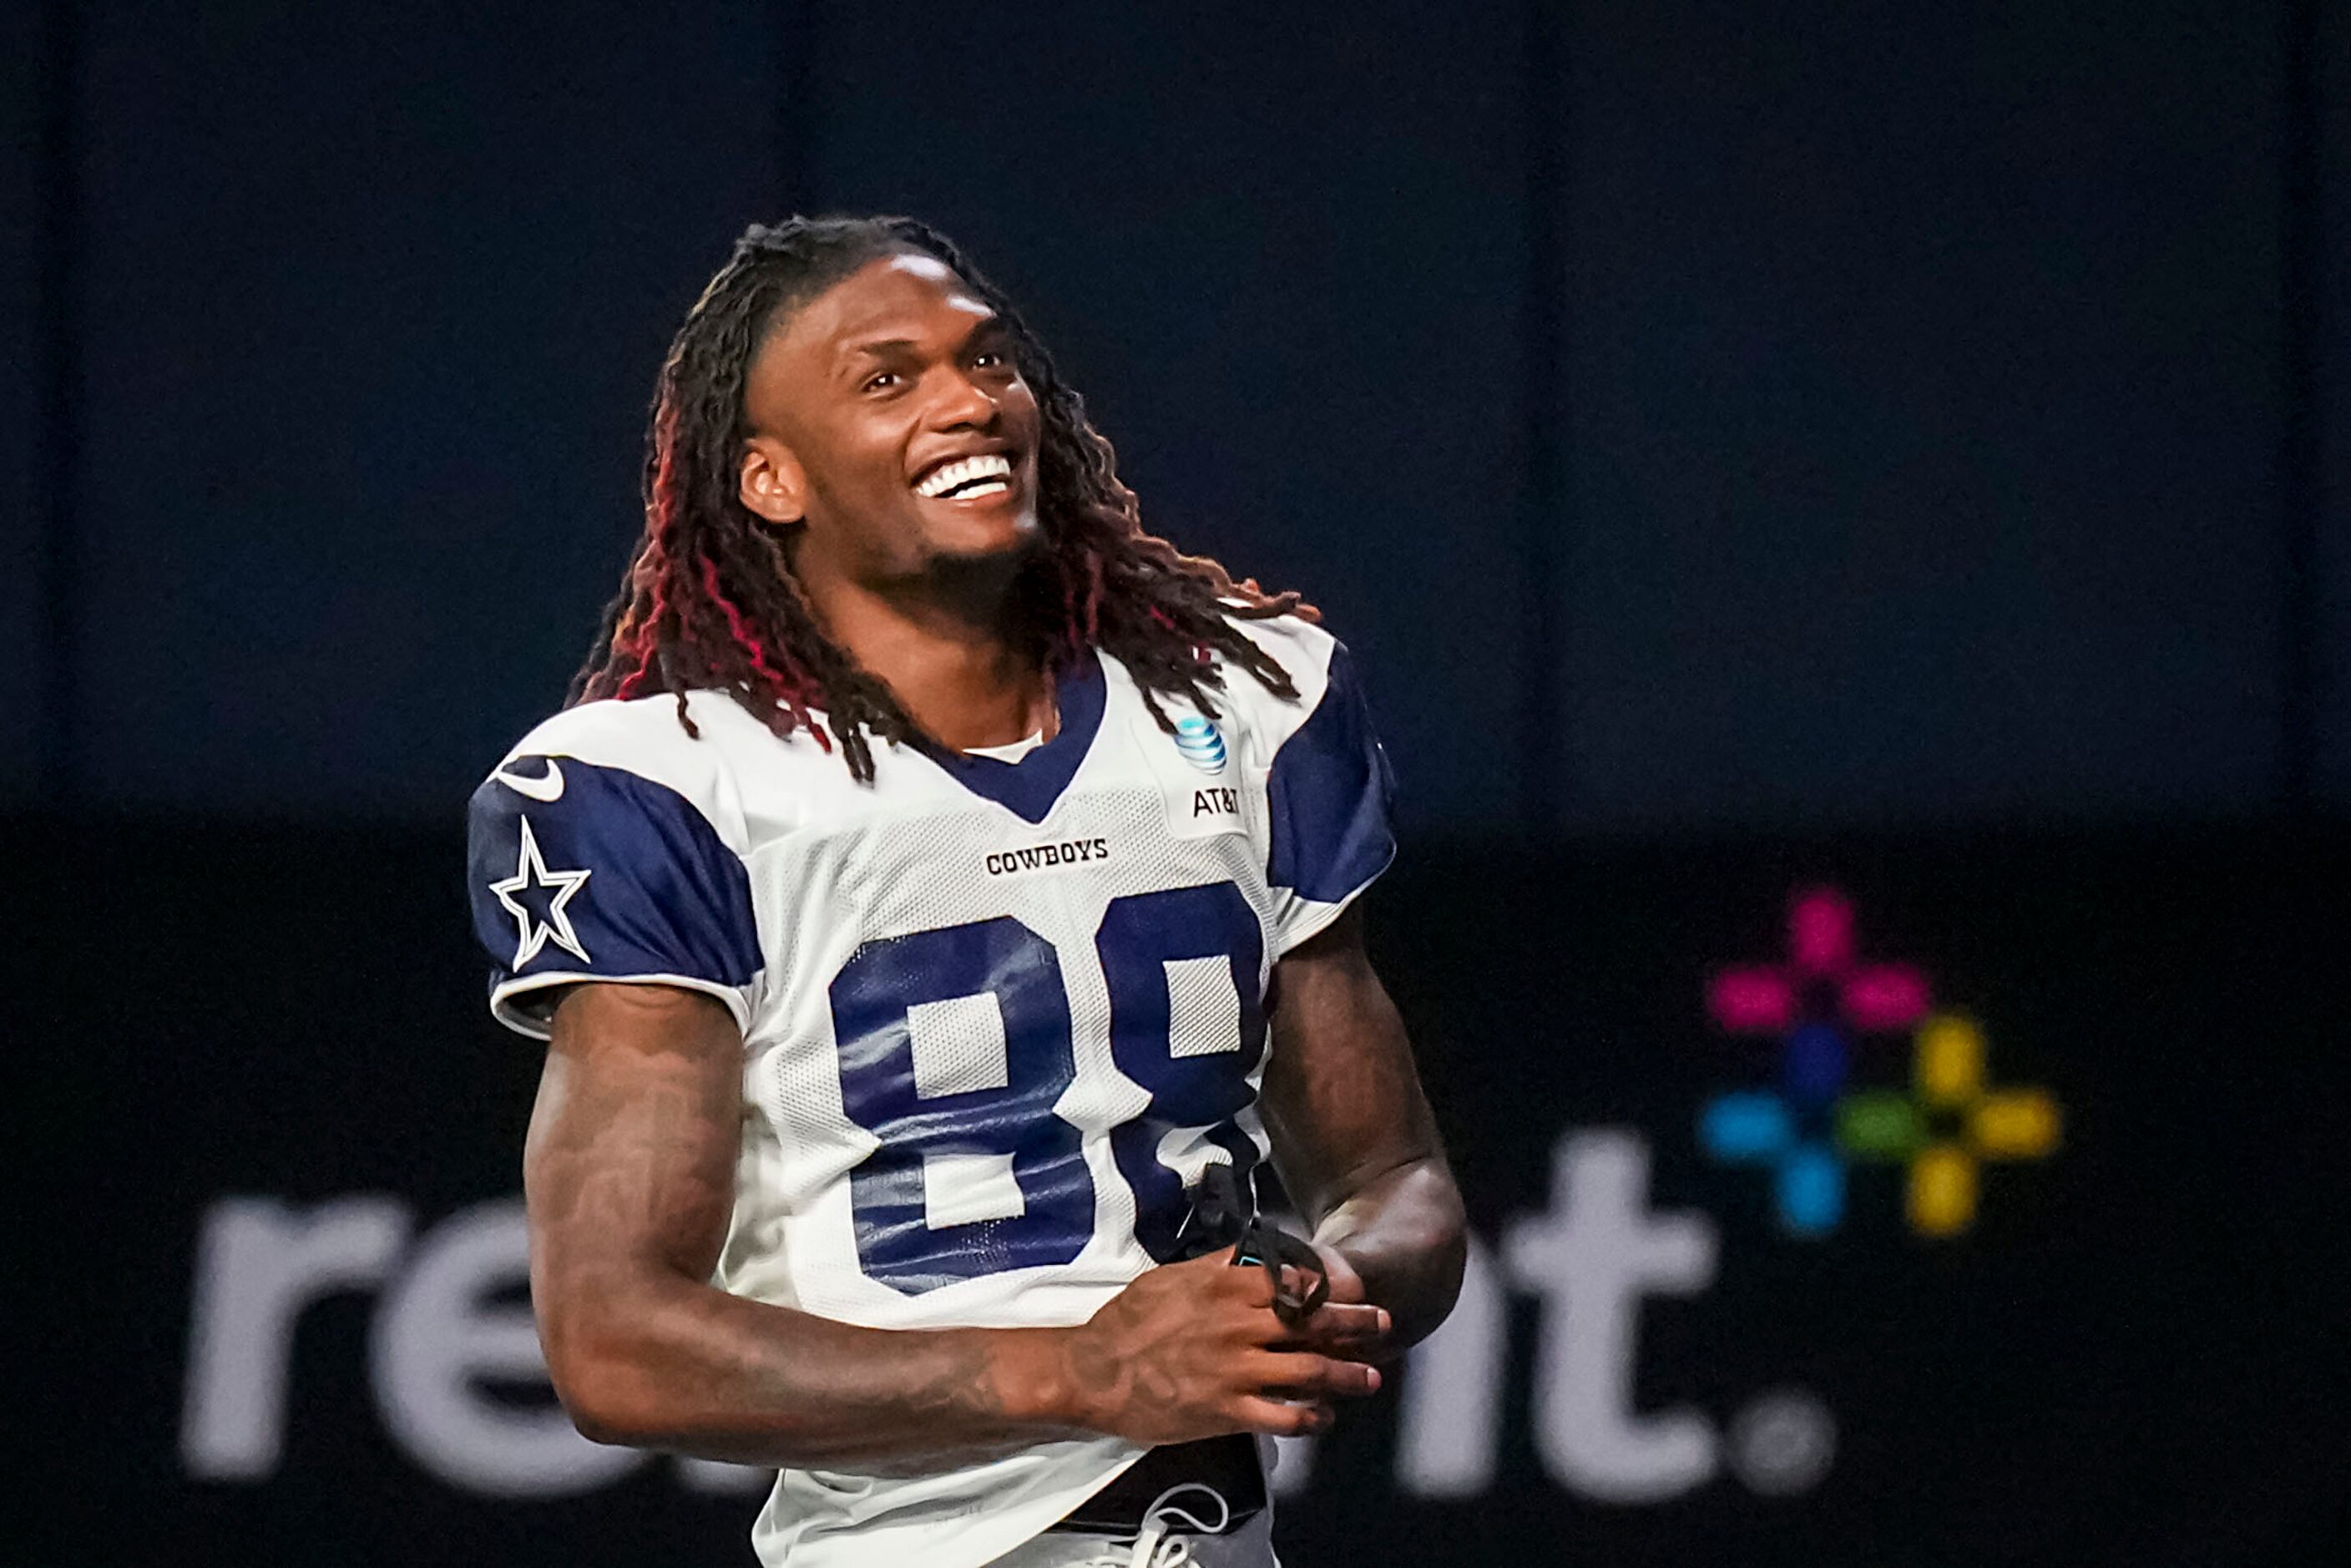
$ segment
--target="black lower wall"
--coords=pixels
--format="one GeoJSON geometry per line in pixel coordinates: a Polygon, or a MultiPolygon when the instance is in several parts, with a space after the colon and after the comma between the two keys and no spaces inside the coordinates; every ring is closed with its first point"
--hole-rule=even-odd
{"type": "MultiPolygon", "coordinates": [[[[2099,838],[2038,836],[1520,852],[1505,846],[1422,846],[1374,894],[1375,946],[1413,1029],[1481,1239],[1480,1290],[1381,1400],[1289,1468],[1279,1539],[1292,1563],[2272,1564],[2346,1560],[2351,1184],[2344,1156],[2347,979],[2342,832],[2224,828],[2099,838]],[[1932,1017],[1974,1020],[1993,1104],[1921,1090],[1916,1025],[1816,1034],[1727,1033],[1708,1017],[1718,971],[1783,959],[1792,898],[1816,928],[1848,900],[1869,1021],[1886,1026],[1922,981],[1932,1017]],[[1718,1142],[1778,1116],[1825,1151],[1780,1205],[1781,1159],[1729,1160],[1718,1142]],[[1978,1186],[1965,1215],[1884,1141],[1907,1116],[1978,1186]],[[1837,1153],[1834,1104],[1865,1092],[1878,1153],[1837,1153]]],[[[553,1564],[746,1562],[757,1480],[571,1443],[533,1370],[517,1260],[518,1161],[536,1053],[483,1017],[454,839],[174,824],[16,822],[6,832],[10,917],[33,997],[11,1052],[29,1081],[32,1236],[16,1274],[32,1378],[12,1426],[37,1432],[31,1561],[553,1564]],[[273,1271],[305,1266],[327,1283],[269,1322],[273,1271]]],[[[1797,999],[1827,1017],[1850,975],[1823,955],[1797,999]]]]}

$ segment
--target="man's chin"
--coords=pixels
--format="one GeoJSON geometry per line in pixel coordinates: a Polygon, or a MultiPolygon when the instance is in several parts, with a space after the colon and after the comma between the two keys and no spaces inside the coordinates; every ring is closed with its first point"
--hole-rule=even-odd
{"type": "Polygon", "coordinates": [[[1043,546],[1043,532],[1032,509],[1026,509],[992,517],[983,516],[959,520],[956,528],[930,529],[929,553],[933,561],[944,569],[976,568],[1021,561],[1043,546]]]}

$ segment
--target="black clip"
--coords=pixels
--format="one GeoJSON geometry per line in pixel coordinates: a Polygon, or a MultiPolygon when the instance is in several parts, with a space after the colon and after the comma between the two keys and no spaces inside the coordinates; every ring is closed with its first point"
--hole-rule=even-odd
{"type": "Polygon", "coordinates": [[[1182,1258],[1200,1257],[1227,1246],[1233,1247],[1233,1266],[1262,1266],[1273,1284],[1275,1313],[1285,1322],[1295,1326],[1329,1300],[1329,1283],[1318,1255],[1309,1244],[1266,1222],[1256,1209],[1253,1188],[1246,1189],[1229,1163],[1209,1163],[1187,1192],[1192,1207],[1176,1238],[1182,1258]],[[1303,1294],[1286,1286],[1285,1270],[1307,1281],[1303,1294]]]}

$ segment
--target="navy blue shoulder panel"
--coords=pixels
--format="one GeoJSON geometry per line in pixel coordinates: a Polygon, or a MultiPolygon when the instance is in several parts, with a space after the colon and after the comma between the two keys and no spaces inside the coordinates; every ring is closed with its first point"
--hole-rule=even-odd
{"type": "Polygon", "coordinates": [[[627,771],[567,758],[532,757],[511,759],[476,789],[469,808],[469,891],[475,932],[495,967],[494,987],[513,977],[553,972],[619,977],[671,975],[729,986],[747,985],[761,967],[747,872],[701,812],[677,791],[627,771]]]}
{"type": "Polygon", "coordinates": [[[1270,841],[1268,873],[1270,882],[1318,903],[1340,903],[1375,878],[1394,857],[1395,846],[1387,814],[1393,782],[1386,757],[1374,731],[1348,652],[1343,644],[1332,645],[1327,688],[1314,711],[1275,755],[1269,784],[1270,841]]]}
{"type": "Polygon", "coordinates": [[[918,737],[914,745],[969,790],[998,803],[1031,824],[1041,822],[1061,798],[1091,749],[1101,725],[1106,701],[1106,680],[1098,656],[1089,649],[1058,677],[1057,685],[1060,727],[1053,739],[1032,749],[1015,762],[956,752],[918,737]]]}

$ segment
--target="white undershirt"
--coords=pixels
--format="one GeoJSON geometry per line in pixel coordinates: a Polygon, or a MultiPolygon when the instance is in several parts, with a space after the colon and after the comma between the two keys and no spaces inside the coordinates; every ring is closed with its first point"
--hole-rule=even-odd
{"type": "Polygon", "coordinates": [[[1045,743],[1041,729],[1019,740],[996,746],[971,747],[964,748],[964,755],[981,757],[1007,763],[1017,763],[1030,751],[1045,743]]]}

